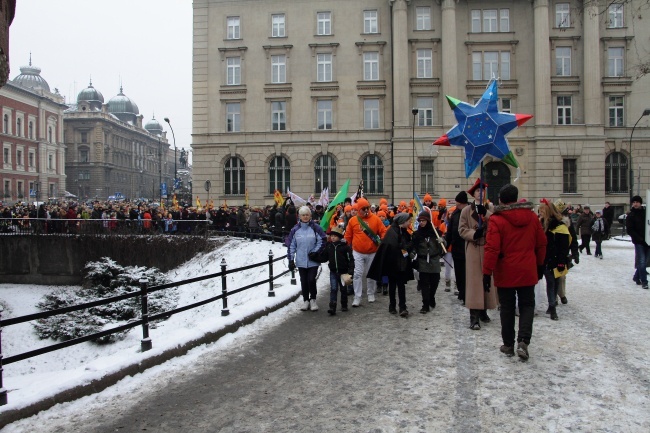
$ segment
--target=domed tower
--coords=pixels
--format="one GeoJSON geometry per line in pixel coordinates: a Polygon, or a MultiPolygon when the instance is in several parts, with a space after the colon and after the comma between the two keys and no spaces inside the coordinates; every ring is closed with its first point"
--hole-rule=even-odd
{"type": "Polygon", "coordinates": [[[163,133],[163,129],[161,124],[155,119],[155,114],[152,119],[147,122],[144,127],[146,130],[152,134],[156,135],[160,135],[163,133]]]}
{"type": "Polygon", "coordinates": [[[139,114],[138,105],[129,98],[123,94],[123,89],[121,86],[119,94],[109,100],[108,105],[108,112],[114,115],[122,121],[133,125],[137,125],[137,118],[139,114]]]}
{"type": "Polygon", "coordinates": [[[40,75],[41,69],[35,66],[32,66],[31,55],[30,56],[29,65],[20,68],[21,73],[11,81],[14,83],[33,90],[37,91],[42,90],[50,93],[50,88],[48,83],[40,75]]]}
{"type": "Polygon", "coordinates": [[[101,111],[104,102],[104,98],[101,92],[94,88],[91,80],[88,87],[84,89],[78,94],[77,98],[78,110],[83,111],[101,111]]]}

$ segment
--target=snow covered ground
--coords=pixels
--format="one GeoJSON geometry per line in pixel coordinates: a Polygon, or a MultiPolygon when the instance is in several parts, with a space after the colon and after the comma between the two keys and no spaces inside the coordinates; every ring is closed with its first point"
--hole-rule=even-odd
{"type": "MultiPolygon", "coordinates": [[[[477,369],[479,399],[469,405],[480,411],[483,431],[569,431],[650,432],[650,341],[646,335],[650,326],[650,293],[632,282],[634,248],[627,238],[603,242],[603,260],[583,254],[579,265],[571,269],[567,281],[569,304],[558,308],[560,322],[551,322],[544,313],[547,307],[543,287],[539,293],[530,359],[526,364],[499,354],[498,313],[492,312],[493,323],[478,333],[466,330],[467,313],[465,309],[445,298],[434,314],[424,316],[418,315],[397,323],[403,332],[433,320],[436,350],[429,353],[436,366],[429,379],[443,399],[427,403],[432,407],[448,409],[450,396],[443,387],[464,388],[463,369],[477,369]],[[469,353],[481,361],[477,366],[466,365],[469,353]]],[[[90,413],[119,408],[120,402],[133,395],[146,399],[154,383],[167,383],[175,372],[196,364],[217,352],[222,356],[238,352],[251,341],[296,316],[297,304],[292,304],[211,344],[196,348],[186,355],[129,378],[98,394],[56,406],[33,417],[10,424],[2,431],[11,432],[41,431],[46,424],[50,431],[79,431],[80,421],[90,413]]],[[[140,328],[135,328],[126,340],[110,346],[98,346],[88,343],[10,365],[5,368],[5,386],[9,391],[9,404],[0,411],[32,402],[72,385],[84,383],[116,369],[137,357],[148,356],[139,352],[140,328]]],[[[285,277],[274,298],[266,298],[266,287],[244,292],[241,299],[230,298],[231,316],[220,317],[221,302],[173,317],[151,332],[155,351],[189,340],[296,294],[300,290],[285,277]]],[[[278,255],[284,255],[283,246],[262,242],[233,241],[226,249],[199,257],[169,274],[175,280],[216,272],[223,256],[232,267],[264,260],[270,248],[278,255]]],[[[26,287],[0,285],[0,300],[7,306],[9,318],[35,311],[33,304],[51,287],[32,288],[25,296],[26,287]]],[[[3,353],[10,355],[42,344],[27,327],[3,330],[3,353]]],[[[219,281],[192,285],[182,295],[180,305],[220,292],[219,281]]],[[[261,268],[261,275],[246,275],[240,285],[264,278],[265,269],[261,268]]],[[[373,308],[361,308],[350,314],[375,314],[373,308]]],[[[324,296],[325,279],[321,277],[319,284],[319,300],[324,296]]],[[[412,370],[413,382],[421,383],[421,371],[412,370]]],[[[400,431],[369,426],[362,431],[400,431]]],[[[399,401],[408,407],[409,398],[405,393],[399,401]]],[[[412,306],[416,298],[409,288],[409,295],[412,306]]],[[[440,423],[456,431],[441,418],[440,423]]],[[[393,318],[387,314],[381,314],[387,321],[393,318]]],[[[373,344],[371,338],[359,344],[373,344]]],[[[419,402],[426,394],[417,394],[419,402]]],[[[312,314],[326,315],[325,310],[312,314]]],[[[401,419],[396,413],[394,421],[401,419]]]]}

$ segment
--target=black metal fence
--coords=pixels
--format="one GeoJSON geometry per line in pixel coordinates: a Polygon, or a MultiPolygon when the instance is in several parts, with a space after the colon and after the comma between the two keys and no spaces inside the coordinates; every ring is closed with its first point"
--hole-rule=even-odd
{"type": "Polygon", "coordinates": [[[146,279],[140,280],[140,291],[112,297],[77,305],[8,319],[2,319],[0,310],[0,405],[6,405],[8,401],[7,392],[3,385],[3,366],[44,354],[127,330],[142,325],[141,351],[146,351],[152,349],[152,342],[149,332],[149,322],[169,317],[178,313],[220,300],[222,301],[221,316],[229,316],[228,296],[268,283],[268,297],[275,297],[274,280],[291,272],[291,284],[295,286],[296,282],[294,271],[285,270],[276,275],[274,273],[274,263],[286,258],[286,255],[274,259],[273,251],[269,251],[268,260],[250,265],[228,270],[225,258],[220,262],[221,271],[216,273],[161,285],[149,287],[146,279]],[[133,298],[139,296],[141,300],[141,318],[107,330],[54,344],[44,347],[4,358],[2,351],[2,331],[5,327],[67,313],[91,308],[133,298]],[[148,295],[154,292],[218,277],[221,277],[222,294],[198,302],[153,315],[148,315],[148,295]],[[258,267],[268,265],[268,278],[233,290],[227,290],[227,275],[258,267]]]}

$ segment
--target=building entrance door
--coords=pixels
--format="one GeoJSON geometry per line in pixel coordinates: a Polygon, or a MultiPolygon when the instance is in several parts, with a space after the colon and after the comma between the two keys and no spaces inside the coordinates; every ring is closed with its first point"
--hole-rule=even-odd
{"type": "Polygon", "coordinates": [[[509,168],[505,163],[498,161],[493,161],[485,165],[484,170],[485,181],[488,185],[488,199],[495,205],[499,205],[498,195],[501,188],[505,185],[510,183],[511,174],[509,168]]]}

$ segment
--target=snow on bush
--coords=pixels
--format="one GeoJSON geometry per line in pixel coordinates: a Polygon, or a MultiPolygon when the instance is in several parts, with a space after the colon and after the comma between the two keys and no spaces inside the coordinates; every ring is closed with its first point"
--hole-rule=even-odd
{"type": "MultiPolygon", "coordinates": [[[[139,279],[147,279],[149,287],[170,283],[169,279],[159,269],[134,266],[122,267],[107,256],[96,262],[88,262],[84,269],[84,280],[81,288],[73,291],[59,289],[47,295],[36,306],[43,310],[52,310],[102,299],[140,291],[139,279]]],[[[38,320],[34,325],[38,336],[43,339],[51,338],[65,341],[98,332],[132,320],[141,319],[141,300],[139,295],[125,300],[38,320]]],[[[179,295],[176,287],[148,293],[148,304],[149,314],[153,315],[174,309],[178,303],[179,295]]],[[[98,343],[112,342],[125,336],[127,331],[93,340],[98,343]]]]}

